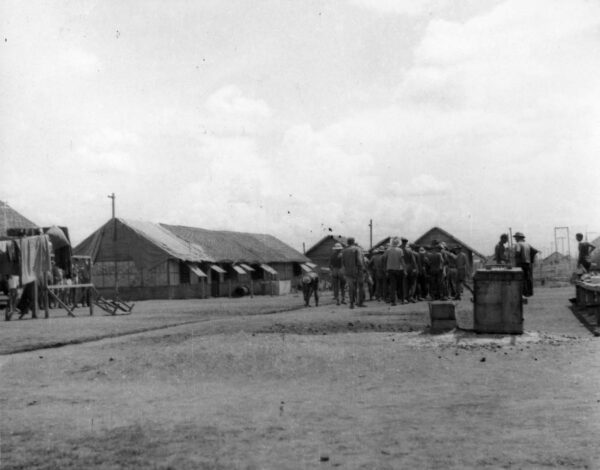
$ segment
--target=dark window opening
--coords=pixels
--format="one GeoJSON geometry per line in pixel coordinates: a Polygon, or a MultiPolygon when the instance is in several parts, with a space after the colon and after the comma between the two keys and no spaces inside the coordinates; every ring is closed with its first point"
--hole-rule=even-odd
{"type": "Polygon", "coordinates": [[[190,270],[186,263],[180,260],[179,263],[179,270],[180,284],[189,284],[190,282],[190,270]]]}

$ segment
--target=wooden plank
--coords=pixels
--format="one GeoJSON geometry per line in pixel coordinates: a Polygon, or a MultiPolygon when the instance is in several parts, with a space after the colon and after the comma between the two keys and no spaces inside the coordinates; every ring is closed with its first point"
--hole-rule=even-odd
{"type": "Polygon", "coordinates": [[[94,286],[93,284],[89,283],[88,284],[84,284],[58,285],[49,285],[48,288],[51,289],[64,289],[85,288],[93,288],[94,286]]]}
{"type": "Polygon", "coordinates": [[[61,307],[67,311],[68,315],[72,317],[76,317],[76,316],[70,308],[64,303],[62,301],[55,293],[50,290],[48,290],[50,296],[54,297],[54,298],[61,307]]]}

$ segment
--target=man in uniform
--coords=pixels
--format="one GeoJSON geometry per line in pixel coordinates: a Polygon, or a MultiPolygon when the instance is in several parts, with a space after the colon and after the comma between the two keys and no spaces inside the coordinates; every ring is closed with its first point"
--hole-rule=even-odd
{"type": "Polygon", "coordinates": [[[456,256],[457,277],[456,278],[456,294],[455,299],[460,300],[467,277],[470,273],[469,272],[469,264],[467,256],[460,245],[456,245],[454,248],[454,252],[456,256]]]}
{"type": "Polygon", "coordinates": [[[345,291],[346,283],[342,271],[342,252],[343,248],[342,244],[338,242],[333,247],[329,262],[329,268],[330,268],[334,299],[336,300],[336,305],[345,304],[345,291]]]}
{"type": "Polygon", "coordinates": [[[515,265],[523,270],[524,279],[523,284],[523,290],[522,292],[524,297],[529,297],[533,295],[533,271],[532,267],[535,259],[535,256],[539,251],[529,245],[525,240],[524,234],[520,232],[516,232],[513,236],[516,240],[515,247],[515,265]]]}
{"type": "Polygon", "coordinates": [[[441,300],[443,293],[443,281],[444,259],[441,252],[442,248],[439,243],[434,241],[432,249],[428,254],[429,278],[430,283],[429,292],[432,300],[441,300]]]}
{"type": "Polygon", "coordinates": [[[418,287],[418,300],[422,300],[426,299],[429,294],[429,260],[427,255],[426,250],[422,245],[418,249],[418,261],[419,271],[417,283],[418,287]]]}
{"type": "Polygon", "coordinates": [[[406,238],[402,238],[402,245],[401,247],[404,253],[405,269],[405,289],[403,292],[403,299],[405,303],[412,302],[416,302],[416,284],[418,273],[418,263],[415,252],[413,251],[406,238]]]}
{"type": "Polygon", "coordinates": [[[396,306],[396,296],[398,295],[401,303],[403,303],[403,295],[406,290],[402,288],[405,281],[405,270],[404,255],[402,250],[399,246],[401,241],[396,237],[391,240],[391,245],[384,255],[384,264],[389,282],[389,290],[390,302],[392,306],[396,306]]]}
{"type": "Polygon", "coordinates": [[[371,259],[370,264],[373,273],[375,285],[375,297],[378,302],[385,298],[384,286],[385,284],[385,272],[383,264],[383,254],[385,250],[382,248],[377,248],[374,253],[371,259]]]}
{"type": "MultiPolygon", "coordinates": [[[[349,299],[350,303],[349,307],[353,309],[357,299],[357,292],[361,290],[362,288],[364,265],[362,250],[355,244],[355,239],[351,237],[348,240],[348,245],[342,252],[342,266],[344,278],[348,289],[349,299]]],[[[356,306],[361,307],[365,307],[360,298],[356,306]]]]}

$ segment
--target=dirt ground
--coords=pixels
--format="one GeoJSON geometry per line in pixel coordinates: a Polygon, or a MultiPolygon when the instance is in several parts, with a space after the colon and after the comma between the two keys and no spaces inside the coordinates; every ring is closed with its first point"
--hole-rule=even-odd
{"type": "MultiPolygon", "coordinates": [[[[428,308],[426,303],[394,306],[370,301],[364,310],[333,306],[328,292],[321,307],[295,309],[303,303],[298,296],[156,302],[140,302],[130,316],[87,315],[83,309],[76,319],[52,312],[50,319],[1,322],[0,332],[0,469],[268,469],[531,468],[600,468],[600,345],[599,341],[569,307],[572,288],[539,289],[526,307],[524,335],[478,335],[461,329],[435,335],[427,332],[428,308]]],[[[473,305],[466,299],[457,306],[460,326],[468,328],[473,305]]]]}

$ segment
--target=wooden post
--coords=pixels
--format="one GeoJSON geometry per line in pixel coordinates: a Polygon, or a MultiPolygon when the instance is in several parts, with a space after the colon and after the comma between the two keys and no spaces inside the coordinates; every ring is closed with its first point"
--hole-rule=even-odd
{"type": "Polygon", "coordinates": [[[33,297],[32,316],[33,318],[37,318],[38,308],[38,300],[39,296],[38,287],[38,282],[37,278],[34,282],[33,291],[33,297]]]}
{"type": "Polygon", "coordinates": [[[231,286],[231,281],[229,278],[228,283],[228,296],[230,299],[232,295],[231,286]]]}
{"type": "Polygon", "coordinates": [[[90,287],[89,286],[86,290],[87,294],[87,298],[89,303],[89,308],[90,316],[92,316],[93,315],[94,307],[93,289],[90,287]]]}
{"type": "Polygon", "coordinates": [[[49,304],[48,283],[48,277],[47,273],[44,273],[43,278],[43,284],[44,288],[43,293],[43,299],[45,314],[45,319],[49,318],[49,304]]]}

